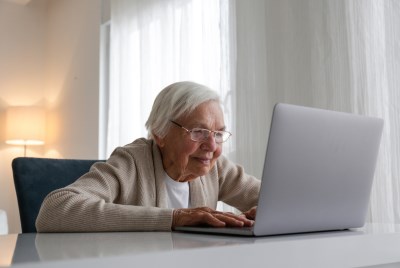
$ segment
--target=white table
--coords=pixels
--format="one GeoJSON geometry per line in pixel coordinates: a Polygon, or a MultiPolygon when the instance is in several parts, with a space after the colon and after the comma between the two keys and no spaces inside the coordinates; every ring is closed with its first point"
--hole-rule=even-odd
{"type": "Polygon", "coordinates": [[[400,264],[400,225],[368,225],[361,229],[346,231],[314,233],[252,238],[181,233],[155,232],[149,232],[62,234],[13,234],[0,236],[0,266],[31,267],[136,267],[195,267],[242,267],[364,267],[376,265],[376,267],[395,267],[400,264]],[[2,256],[2,251],[9,252],[9,256],[2,256]]]}
{"type": "Polygon", "coordinates": [[[8,234],[8,226],[7,215],[5,211],[4,210],[0,210],[0,235],[8,234]]]}

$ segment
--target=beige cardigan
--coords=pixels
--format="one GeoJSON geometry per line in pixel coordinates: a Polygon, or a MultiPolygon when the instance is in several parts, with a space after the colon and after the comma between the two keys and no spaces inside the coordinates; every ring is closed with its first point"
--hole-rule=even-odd
{"type": "MultiPolygon", "coordinates": [[[[153,141],[142,138],[137,140],[130,144],[116,149],[105,163],[101,162],[94,164],[88,172],[72,184],[64,188],[53,191],[44,199],[36,221],[37,232],[91,232],[114,231],[170,231],[172,222],[172,209],[167,208],[167,199],[166,188],[163,178],[163,170],[162,161],[159,149],[153,141]]],[[[216,209],[217,201],[222,201],[240,210],[245,211],[256,205],[260,186],[259,180],[244,173],[243,168],[232,163],[221,155],[216,164],[208,174],[189,182],[191,207],[198,207],[205,206],[216,209]]]]}

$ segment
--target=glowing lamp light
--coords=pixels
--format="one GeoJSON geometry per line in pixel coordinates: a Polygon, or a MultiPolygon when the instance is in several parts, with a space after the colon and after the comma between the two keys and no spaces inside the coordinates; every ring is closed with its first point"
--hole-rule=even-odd
{"type": "Polygon", "coordinates": [[[26,154],[26,145],[43,145],[45,141],[45,124],[46,122],[45,111],[43,108],[35,106],[16,106],[12,107],[9,107],[6,112],[6,134],[5,136],[7,144],[16,145],[24,145],[24,157],[26,154]]]}

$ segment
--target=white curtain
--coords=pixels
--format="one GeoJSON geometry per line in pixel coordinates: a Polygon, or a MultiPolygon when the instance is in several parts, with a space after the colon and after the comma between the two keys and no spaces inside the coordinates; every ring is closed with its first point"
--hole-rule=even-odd
{"type": "Polygon", "coordinates": [[[266,143],[273,104],[277,102],[284,102],[331,109],[380,117],[384,118],[385,124],[371,200],[369,220],[375,222],[393,222],[400,223],[400,106],[400,2],[396,0],[305,0],[301,1],[291,0],[269,1],[254,0],[250,1],[237,1],[237,100],[237,158],[251,173],[261,176],[263,157],[265,153],[266,143]]]}
{"type": "MultiPolygon", "coordinates": [[[[111,23],[110,90],[106,152],[107,156],[118,146],[132,142],[136,138],[148,136],[144,126],[150,112],[154,100],[159,91],[166,86],[174,82],[188,80],[204,84],[218,91],[224,102],[225,123],[229,129],[233,128],[232,120],[234,116],[232,107],[234,100],[232,98],[235,87],[232,78],[235,71],[234,65],[230,62],[235,60],[234,45],[234,23],[229,22],[235,11],[227,0],[112,0],[111,5],[111,23]]],[[[231,141],[225,145],[228,153],[233,150],[231,141]]]]}

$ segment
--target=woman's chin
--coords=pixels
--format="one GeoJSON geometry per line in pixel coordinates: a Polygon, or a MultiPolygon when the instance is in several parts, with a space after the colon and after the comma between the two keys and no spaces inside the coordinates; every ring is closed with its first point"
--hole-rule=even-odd
{"type": "Polygon", "coordinates": [[[192,171],[188,173],[192,174],[195,178],[208,174],[212,167],[212,161],[208,160],[201,160],[195,159],[197,160],[191,163],[190,162],[190,167],[188,170],[192,171]]]}
{"type": "Polygon", "coordinates": [[[198,177],[206,175],[210,170],[209,166],[205,167],[199,168],[193,173],[197,175],[195,176],[198,177]]]}

